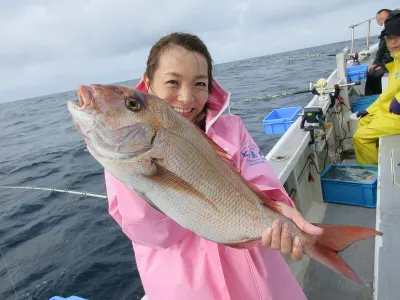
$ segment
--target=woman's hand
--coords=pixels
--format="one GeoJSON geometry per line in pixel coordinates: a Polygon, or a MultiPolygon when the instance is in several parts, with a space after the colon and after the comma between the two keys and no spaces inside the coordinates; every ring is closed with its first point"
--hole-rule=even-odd
{"type": "Polygon", "coordinates": [[[378,65],[374,64],[370,65],[368,68],[368,72],[372,69],[376,68],[378,65]]]}
{"type": "MultiPolygon", "coordinates": [[[[272,228],[268,228],[262,237],[262,245],[266,247],[270,247],[273,249],[279,250],[285,254],[291,253],[293,260],[300,260],[303,255],[302,245],[298,236],[292,237],[290,231],[289,227],[287,223],[283,223],[278,219],[274,221],[272,228]]],[[[324,229],[317,227],[306,221],[296,209],[282,203],[278,203],[281,207],[284,216],[285,216],[294,222],[300,229],[309,234],[314,235],[321,235],[324,229]]]]}

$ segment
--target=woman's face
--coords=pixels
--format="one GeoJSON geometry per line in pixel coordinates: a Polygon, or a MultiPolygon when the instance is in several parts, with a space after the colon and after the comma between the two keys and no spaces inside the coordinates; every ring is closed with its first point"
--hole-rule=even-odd
{"type": "Polygon", "coordinates": [[[382,11],[381,13],[376,15],[376,20],[377,24],[381,27],[383,26],[386,19],[388,18],[389,14],[387,11],[382,11]]]}
{"type": "Polygon", "coordinates": [[[396,35],[388,35],[386,38],[386,43],[387,47],[391,54],[395,54],[400,51],[400,36],[396,35]]]}
{"type": "Polygon", "coordinates": [[[189,51],[180,46],[171,46],[164,50],[161,50],[158,65],[151,82],[150,82],[146,75],[144,78],[149,93],[155,95],[164,100],[176,111],[191,122],[203,109],[208,99],[208,67],[206,58],[202,55],[196,52],[189,51]]]}

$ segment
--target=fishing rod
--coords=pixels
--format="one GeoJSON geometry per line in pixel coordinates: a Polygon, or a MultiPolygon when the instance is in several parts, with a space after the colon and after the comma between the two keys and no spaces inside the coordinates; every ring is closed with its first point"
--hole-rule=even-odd
{"type": "Polygon", "coordinates": [[[326,79],[322,78],[315,83],[310,82],[310,90],[314,95],[316,92],[320,95],[321,93],[325,93],[328,90],[335,90],[339,88],[348,87],[358,85],[362,84],[361,83],[360,81],[349,83],[341,84],[337,84],[330,86],[328,86],[328,82],[326,79]]]}
{"type": "Polygon", "coordinates": [[[62,193],[73,194],[81,195],[91,197],[107,199],[107,196],[99,194],[90,193],[83,191],[83,192],[65,189],[57,189],[53,187],[53,188],[29,186],[0,186],[0,189],[21,189],[38,190],[56,192],[62,193]]]}
{"type": "Polygon", "coordinates": [[[283,91],[279,94],[271,95],[267,95],[260,97],[256,97],[240,101],[236,101],[231,103],[237,105],[238,104],[248,102],[267,100],[277,98],[293,95],[309,93],[311,93],[315,95],[321,95],[326,93],[326,91],[331,90],[335,90],[339,88],[347,87],[361,84],[361,82],[356,82],[344,84],[329,86],[327,85],[328,83],[326,79],[322,78],[315,83],[310,82],[310,86],[309,89],[305,90],[301,90],[293,92],[287,92],[283,91]]]}

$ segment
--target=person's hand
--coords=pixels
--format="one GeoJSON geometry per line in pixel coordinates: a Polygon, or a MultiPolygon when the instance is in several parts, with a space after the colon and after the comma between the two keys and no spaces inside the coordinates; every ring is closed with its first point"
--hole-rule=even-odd
{"type": "MultiPolygon", "coordinates": [[[[300,240],[298,236],[292,237],[290,231],[289,227],[287,223],[283,223],[278,219],[273,222],[272,228],[268,228],[263,234],[261,242],[263,246],[278,250],[285,254],[291,253],[293,260],[299,260],[303,257],[303,253],[302,246],[300,240]]],[[[292,221],[303,231],[309,234],[314,235],[318,235],[322,234],[323,230],[322,228],[313,225],[307,222],[296,209],[289,206],[280,202],[277,204],[281,207],[283,215],[292,221]]]]}
{"type": "Polygon", "coordinates": [[[400,115],[400,104],[397,100],[396,98],[393,98],[390,104],[389,111],[390,112],[394,114],[400,115]]]}
{"type": "Polygon", "coordinates": [[[375,68],[379,65],[373,64],[368,67],[368,71],[370,71],[370,70],[375,68]]]}
{"type": "Polygon", "coordinates": [[[356,118],[360,118],[364,117],[369,114],[366,110],[362,110],[358,112],[357,112],[356,116],[358,117],[356,118]]]}

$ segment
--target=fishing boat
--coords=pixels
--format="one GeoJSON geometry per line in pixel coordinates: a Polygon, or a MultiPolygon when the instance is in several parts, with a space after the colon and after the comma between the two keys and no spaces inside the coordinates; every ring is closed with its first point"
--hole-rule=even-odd
{"type": "MultiPolygon", "coordinates": [[[[267,134],[281,134],[280,139],[266,156],[273,169],[300,212],[310,222],[365,226],[383,232],[384,236],[358,242],[343,251],[341,255],[349,264],[369,285],[361,287],[306,256],[300,261],[293,261],[288,255],[287,262],[309,299],[399,299],[400,291],[400,281],[395,273],[396,269],[391,266],[395,263],[400,247],[400,241],[395,237],[398,224],[396,220],[400,212],[400,203],[395,195],[400,193],[400,135],[382,137],[379,142],[379,166],[363,167],[367,178],[361,178],[359,182],[340,173],[344,178],[329,177],[329,172],[337,169],[352,170],[363,168],[355,162],[352,137],[357,127],[357,119],[353,117],[356,110],[365,99],[364,95],[366,71],[365,66],[371,64],[378,49],[378,44],[370,45],[370,33],[371,21],[376,18],[371,18],[351,26],[352,37],[350,48],[336,55],[336,69],[326,78],[310,84],[310,90],[314,95],[306,107],[277,108],[271,114],[277,116],[285,108],[286,115],[280,118],[276,117],[272,122],[266,118],[263,122],[264,129],[267,134]],[[361,25],[367,26],[366,44],[365,49],[357,53],[354,48],[355,30],[361,25]],[[343,196],[337,198],[338,190],[343,196]]],[[[382,89],[386,89],[388,77],[384,76],[382,80],[382,89]]],[[[65,299],[55,295],[52,300],[65,299]]],[[[66,299],[84,299],[75,296],[66,299]]]]}
{"type": "MultiPolygon", "coordinates": [[[[383,232],[383,236],[359,242],[344,250],[341,255],[367,282],[369,286],[359,286],[341,277],[320,264],[305,257],[299,263],[287,258],[287,262],[309,299],[399,299],[400,282],[393,266],[400,246],[395,232],[398,227],[397,214],[400,210],[400,204],[397,200],[400,189],[400,135],[382,137],[379,141],[379,162],[376,168],[377,174],[376,181],[371,180],[369,186],[359,182],[340,177],[329,179],[323,177],[335,168],[349,170],[363,167],[356,162],[354,154],[353,135],[357,127],[356,111],[367,108],[374,100],[369,97],[364,97],[366,70],[367,65],[371,65],[378,49],[378,42],[370,47],[370,22],[376,18],[372,18],[350,26],[352,36],[350,48],[336,55],[336,68],[326,80],[322,80],[309,86],[319,91],[303,110],[302,114],[289,127],[266,157],[287,191],[294,201],[297,208],[308,221],[315,222],[365,226],[383,232]],[[356,28],[367,23],[366,48],[356,54],[354,48],[354,38],[356,28]],[[369,189],[370,195],[358,192],[365,188],[369,189]]],[[[386,89],[388,82],[388,76],[382,76],[382,90],[386,89]]]]}
{"type": "MultiPolygon", "coordinates": [[[[355,112],[367,108],[376,98],[364,97],[367,65],[371,65],[378,51],[378,42],[370,47],[370,30],[371,22],[375,17],[350,26],[352,34],[350,50],[346,49],[336,55],[336,68],[326,80],[322,80],[309,86],[320,90],[303,110],[303,115],[297,118],[287,130],[266,157],[300,212],[309,222],[366,226],[383,232],[383,237],[358,242],[343,251],[341,255],[364,279],[368,283],[367,287],[354,284],[334,273],[330,270],[306,257],[297,263],[288,258],[287,262],[309,299],[399,299],[399,282],[391,265],[396,259],[395,254],[400,248],[395,236],[396,214],[400,207],[400,203],[396,202],[396,193],[400,193],[400,135],[382,137],[379,141],[379,162],[376,168],[377,174],[376,181],[370,180],[371,186],[366,187],[362,182],[332,177],[332,181],[323,177],[335,168],[348,170],[362,168],[355,160],[354,152],[353,135],[357,127],[358,120],[355,116],[355,112]],[[367,23],[366,48],[356,54],[354,47],[354,38],[356,28],[367,23]],[[365,188],[370,189],[370,195],[357,193],[365,188]],[[303,126],[308,120],[312,120],[310,126],[303,126]]],[[[386,89],[388,82],[388,76],[382,76],[382,90],[386,89]]]]}

